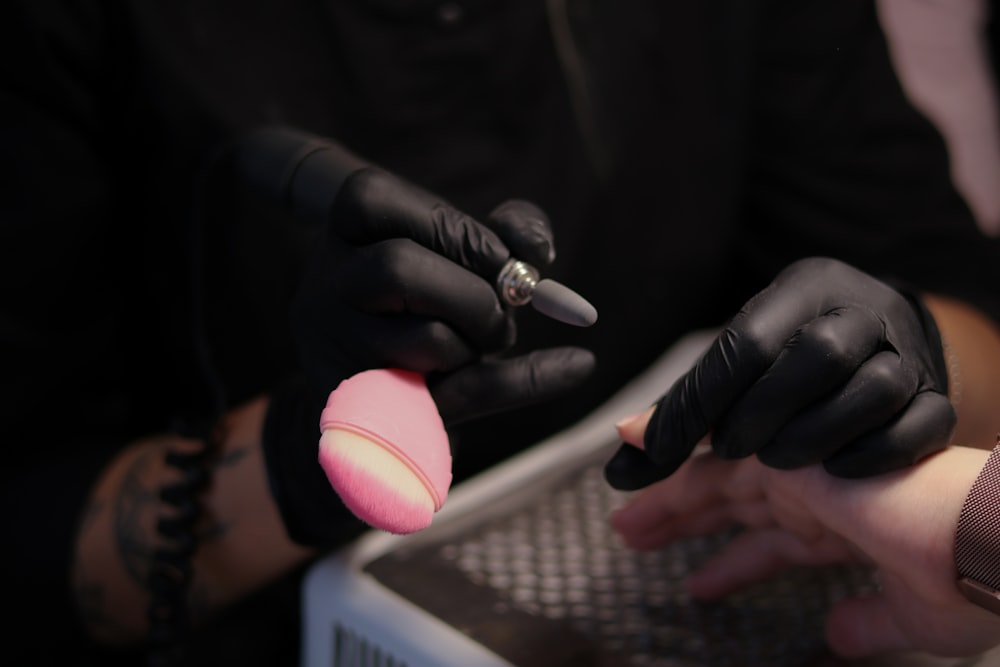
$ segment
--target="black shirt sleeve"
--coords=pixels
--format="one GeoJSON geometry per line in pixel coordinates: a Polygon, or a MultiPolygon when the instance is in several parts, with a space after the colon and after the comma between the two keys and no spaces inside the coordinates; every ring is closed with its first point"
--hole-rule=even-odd
{"type": "Polygon", "coordinates": [[[997,243],[983,234],[951,180],[945,141],[930,122],[910,104],[895,74],[873,2],[858,0],[832,3],[777,0],[763,3],[751,96],[753,111],[749,223],[743,232],[749,261],[772,274],[799,255],[832,254],[874,274],[970,301],[1000,321],[1000,266],[997,243]]]}

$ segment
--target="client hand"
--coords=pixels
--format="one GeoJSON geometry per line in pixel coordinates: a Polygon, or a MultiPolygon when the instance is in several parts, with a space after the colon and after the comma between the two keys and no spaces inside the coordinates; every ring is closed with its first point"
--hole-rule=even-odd
{"type": "MultiPolygon", "coordinates": [[[[948,656],[971,656],[1000,644],[1000,618],[969,602],[957,591],[953,544],[958,518],[964,499],[990,453],[985,450],[952,446],[911,467],[881,476],[851,480],[831,476],[818,464],[787,472],[763,465],[754,457],[727,462],[706,448],[692,456],[675,474],[641,491],[612,516],[612,525],[630,548],[650,550],[685,537],[710,534],[738,524],[745,527],[724,549],[688,577],[688,591],[697,598],[716,599],[796,566],[815,566],[843,562],[868,562],[877,568],[881,588],[875,596],[844,599],[831,609],[826,620],[826,638],[832,650],[844,656],[859,657],[900,650],[921,650],[948,656]]],[[[648,414],[620,427],[624,441],[640,446],[648,414]]]]}

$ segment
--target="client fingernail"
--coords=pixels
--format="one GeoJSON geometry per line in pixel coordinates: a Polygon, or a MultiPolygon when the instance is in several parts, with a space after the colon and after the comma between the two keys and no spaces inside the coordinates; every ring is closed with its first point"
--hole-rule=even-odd
{"type": "Polygon", "coordinates": [[[615,427],[619,430],[626,428],[631,424],[638,420],[644,413],[643,412],[639,412],[627,416],[622,418],[615,423],[615,427]]]}

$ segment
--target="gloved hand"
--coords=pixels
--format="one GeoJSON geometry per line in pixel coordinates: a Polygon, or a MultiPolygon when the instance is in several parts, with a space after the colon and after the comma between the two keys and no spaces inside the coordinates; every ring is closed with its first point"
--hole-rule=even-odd
{"type": "Polygon", "coordinates": [[[825,258],[808,258],[790,265],[768,287],[748,301],[689,372],[679,379],[657,403],[641,449],[625,444],[604,467],[608,483],[619,489],[638,489],[670,475],[686,460],[697,443],[709,434],[716,455],[730,460],[756,454],[765,465],[789,469],[821,461],[829,472],[840,477],[865,477],[903,467],[947,445],[956,423],[956,413],[948,398],[948,376],[939,331],[922,301],[841,262],[825,258]]]}
{"type": "Polygon", "coordinates": [[[363,166],[346,174],[328,210],[325,241],[314,248],[291,308],[291,325],[305,377],[291,386],[273,394],[265,431],[264,445],[271,485],[291,537],[300,543],[326,546],[350,537],[358,526],[333,519],[346,513],[317,463],[319,416],[328,394],[344,379],[365,369],[395,367],[423,373],[446,426],[479,416],[555,397],[575,387],[592,371],[594,360],[590,351],[571,347],[536,351],[527,355],[506,359],[500,354],[515,341],[516,331],[512,310],[501,304],[494,281],[511,254],[540,268],[549,265],[555,256],[550,223],[541,209],[525,201],[509,201],[496,208],[482,224],[435,196],[377,167],[363,166]]]}
{"type": "Polygon", "coordinates": [[[397,367],[425,374],[440,411],[448,424],[542,399],[569,388],[580,377],[566,378],[562,371],[591,367],[590,353],[579,350],[560,350],[500,361],[486,356],[507,349],[516,339],[514,310],[501,304],[494,281],[511,254],[540,268],[549,265],[555,256],[550,223],[541,209],[525,201],[507,201],[495,209],[482,224],[434,196],[379,168],[367,167],[347,177],[331,210],[331,236],[324,246],[317,247],[292,308],[292,325],[304,367],[312,374],[318,386],[332,389],[345,377],[369,368],[397,367]]]}

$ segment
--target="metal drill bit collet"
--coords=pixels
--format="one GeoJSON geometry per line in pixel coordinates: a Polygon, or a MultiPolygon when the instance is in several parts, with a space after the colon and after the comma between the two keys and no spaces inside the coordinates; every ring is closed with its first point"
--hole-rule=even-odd
{"type": "Polygon", "coordinates": [[[537,310],[549,317],[575,326],[588,327],[597,321],[597,310],[580,295],[558,282],[550,279],[541,279],[538,271],[532,266],[520,260],[510,259],[499,273],[496,285],[499,294],[504,303],[514,306],[519,306],[529,303],[537,310]]]}

